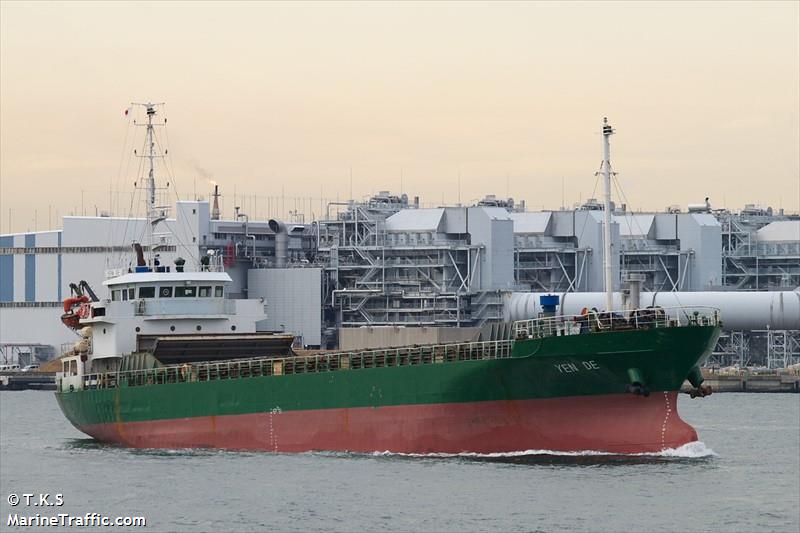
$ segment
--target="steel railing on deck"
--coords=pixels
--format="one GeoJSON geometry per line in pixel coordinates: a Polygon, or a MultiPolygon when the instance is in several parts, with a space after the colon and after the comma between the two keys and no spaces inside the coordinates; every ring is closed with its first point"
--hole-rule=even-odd
{"type": "Polygon", "coordinates": [[[671,307],[667,308],[655,307],[630,311],[597,312],[591,311],[584,315],[565,315],[539,318],[514,322],[513,331],[513,339],[535,338],[616,331],[636,330],[658,328],[721,325],[719,309],[708,307],[671,307]]]}
{"type": "Polygon", "coordinates": [[[88,374],[83,377],[83,389],[114,388],[122,386],[139,386],[269,376],[274,376],[400,366],[433,364],[475,360],[499,359],[512,357],[513,340],[498,340],[464,343],[414,346],[347,352],[338,352],[300,357],[271,357],[173,365],[149,369],[88,374]]]}

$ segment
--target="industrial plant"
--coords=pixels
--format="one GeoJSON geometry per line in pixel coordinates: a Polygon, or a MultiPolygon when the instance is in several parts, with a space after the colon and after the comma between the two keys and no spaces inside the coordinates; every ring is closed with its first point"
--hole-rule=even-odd
{"type": "MultiPolygon", "coordinates": [[[[382,192],[362,201],[330,202],[323,217],[315,221],[254,220],[238,208],[226,219],[220,211],[217,187],[210,200],[177,201],[174,211],[164,206],[161,214],[170,231],[157,246],[161,263],[169,265],[179,258],[197,264],[208,254],[219,256],[233,280],[228,298],[264,298],[267,316],[260,329],[295,334],[297,345],[328,350],[494,337],[506,321],[538,315],[537,294],[558,294],[575,314],[604,289],[602,204],[592,199],[570,210],[527,211],[525,203],[489,195],[472,205],[421,207],[419,198],[382,192]]],[[[739,211],[714,209],[709,201],[682,209],[672,206],[659,213],[628,212],[623,204],[614,208],[611,227],[613,278],[621,305],[633,280],[644,305],[683,304],[722,306],[725,331],[709,364],[784,367],[800,362],[800,217],[749,204],[739,211]]],[[[0,236],[0,306],[3,358],[16,354],[30,359],[51,357],[63,343],[74,340],[68,330],[54,326],[72,284],[82,281],[100,291],[109,266],[134,262],[131,244],[142,239],[146,223],[142,218],[100,216],[65,216],[60,230],[0,236]],[[49,326],[34,330],[22,326],[35,322],[49,326]]]]}

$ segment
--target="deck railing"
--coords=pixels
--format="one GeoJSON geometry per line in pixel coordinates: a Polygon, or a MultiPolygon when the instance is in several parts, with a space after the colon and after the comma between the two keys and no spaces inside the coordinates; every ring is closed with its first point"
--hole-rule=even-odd
{"type": "Polygon", "coordinates": [[[652,307],[630,311],[597,312],[592,310],[583,315],[566,315],[545,317],[514,322],[513,331],[513,339],[524,339],[592,333],[659,328],[721,325],[719,309],[708,307],[652,307]]]}
{"type": "Polygon", "coordinates": [[[325,353],[312,356],[251,358],[213,362],[172,365],[148,369],[89,374],[83,376],[83,389],[116,388],[122,386],[137,386],[269,376],[275,376],[401,366],[451,363],[461,361],[499,359],[512,357],[513,340],[498,340],[450,344],[412,346],[370,350],[325,353]]]}

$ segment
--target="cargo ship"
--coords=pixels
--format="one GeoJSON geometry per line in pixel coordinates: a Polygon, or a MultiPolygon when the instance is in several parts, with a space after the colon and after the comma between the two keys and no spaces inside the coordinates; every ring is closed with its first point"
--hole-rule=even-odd
{"type": "MultiPolygon", "coordinates": [[[[291,349],[292,335],[257,332],[256,323],[265,318],[263,301],[225,299],[230,279],[217,255],[203,257],[193,272],[179,259],[169,268],[153,261],[153,246],[135,245],[136,266],[128,270],[108,272],[105,298],[88,297],[79,290],[65,304],[63,322],[82,336],[62,359],[63,370],[57,377],[57,402],[74,427],[100,441],[141,448],[211,448],[281,452],[329,451],[419,453],[497,453],[533,450],[650,453],[678,447],[697,440],[697,433],[677,415],[677,393],[688,378],[693,398],[709,395],[699,368],[716,343],[721,324],[718,310],[709,308],[662,308],[588,311],[572,317],[556,314],[558,296],[546,299],[542,316],[512,323],[505,337],[487,341],[299,354],[291,349]]],[[[604,175],[609,206],[609,175],[608,138],[614,131],[604,122],[604,175]]],[[[154,106],[146,103],[150,137],[154,106]]],[[[147,213],[155,228],[159,218],[150,205],[147,213]]],[[[153,188],[152,143],[148,187],[153,188]]],[[[610,293],[610,268],[607,264],[607,285],[610,293]]]]}

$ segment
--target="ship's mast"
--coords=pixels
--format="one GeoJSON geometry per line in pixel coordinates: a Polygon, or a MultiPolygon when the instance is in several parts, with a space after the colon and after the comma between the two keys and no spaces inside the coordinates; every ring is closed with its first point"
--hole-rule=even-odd
{"type": "Polygon", "coordinates": [[[155,226],[167,217],[164,210],[156,205],[155,158],[164,157],[164,154],[158,154],[156,150],[155,126],[161,126],[165,124],[153,122],[157,112],[156,107],[164,103],[132,103],[145,108],[148,122],[142,126],[146,127],[146,154],[137,156],[148,159],[148,173],[146,187],[146,224],[147,240],[145,244],[148,251],[149,261],[152,265],[154,257],[154,251],[157,246],[154,230],[155,226]]]}
{"type": "Polygon", "coordinates": [[[615,132],[611,125],[608,124],[608,120],[604,116],[603,123],[603,159],[601,167],[601,171],[604,181],[604,264],[606,311],[613,311],[613,258],[612,254],[613,246],[611,236],[611,176],[614,174],[612,170],[610,156],[610,138],[615,132]]]}
{"type": "Polygon", "coordinates": [[[149,161],[149,170],[147,186],[148,197],[147,206],[147,224],[150,229],[150,244],[152,244],[152,231],[151,222],[155,217],[155,201],[156,193],[155,184],[154,161],[156,156],[155,149],[153,119],[156,112],[154,106],[148,103],[146,106],[146,110],[148,122],[146,131],[148,148],[147,157],[149,161]]]}

